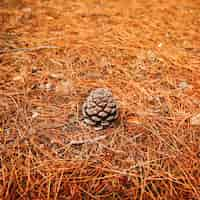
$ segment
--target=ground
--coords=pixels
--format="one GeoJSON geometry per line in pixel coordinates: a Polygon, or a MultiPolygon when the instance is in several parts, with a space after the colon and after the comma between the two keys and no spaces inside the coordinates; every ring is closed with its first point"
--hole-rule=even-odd
{"type": "Polygon", "coordinates": [[[195,200],[200,199],[200,115],[200,36],[200,0],[117,0],[72,0],[2,0],[0,4],[0,148],[1,155],[0,166],[0,199],[60,199],[101,199],[174,200],[178,199],[195,200]],[[96,131],[82,123],[81,105],[91,90],[99,87],[105,87],[111,89],[119,107],[120,115],[117,121],[110,127],[101,131],[96,131]]]}

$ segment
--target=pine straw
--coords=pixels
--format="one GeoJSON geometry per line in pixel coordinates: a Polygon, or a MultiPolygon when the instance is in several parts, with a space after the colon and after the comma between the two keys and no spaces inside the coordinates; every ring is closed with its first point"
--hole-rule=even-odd
{"type": "Polygon", "coordinates": [[[200,5],[198,0],[142,1],[122,4],[126,1],[72,1],[56,0],[48,1],[13,1],[1,2],[0,64],[0,149],[1,153],[0,170],[0,193],[1,199],[135,199],[139,200],[152,199],[200,199],[200,127],[190,125],[190,118],[200,112],[199,102],[200,72],[200,35],[199,31],[200,5]],[[81,121],[81,105],[90,90],[97,87],[110,87],[120,106],[120,119],[108,129],[97,132],[84,126],[81,121]]]}

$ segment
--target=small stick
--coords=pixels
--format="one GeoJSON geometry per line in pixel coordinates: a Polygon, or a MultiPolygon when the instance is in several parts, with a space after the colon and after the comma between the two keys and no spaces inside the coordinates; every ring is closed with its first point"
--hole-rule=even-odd
{"type": "Polygon", "coordinates": [[[100,140],[102,140],[106,138],[108,136],[105,135],[101,135],[103,136],[96,137],[92,139],[82,140],[74,140],[70,141],[70,143],[68,144],[73,145],[78,145],[88,143],[90,144],[98,142],[100,140]]]}
{"type": "Polygon", "coordinates": [[[9,50],[4,50],[6,49],[0,50],[0,54],[8,53],[21,52],[19,51],[27,52],[36,51],[44,49],[57,49],[61,47],[53,46],[37,46],[39,47],[27,48],[17,48],[9,50]]]}

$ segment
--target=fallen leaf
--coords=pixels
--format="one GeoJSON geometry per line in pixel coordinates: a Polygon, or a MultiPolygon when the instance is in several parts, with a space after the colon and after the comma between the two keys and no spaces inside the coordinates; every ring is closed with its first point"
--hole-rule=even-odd
{"type": "Polygon", "coordinates": [[[56,79],[61,80],[65,77],[64,76],[62,73],[52,73],[48,75],[50,76],[48,77],[56,79]]]}
{"type": "Polygon", "coordinates": [[[45,90],[48,91],[48,92],[53,90],[54,89],[54,85],[51,83],[47,83],[45,84],[40,84],[39,87],[41,90],[45,90]]]}
{"type": "Polygon", "coordinates": [[[23,82],[24,81],[24,77],[19,75],[20,76],[17,76],[13,77],[13,80],[16,81],[22,81],[23,82]]]}
{"type": "Polygon", "coordinates": [[[181,89],[187,89],[190,85],[187,83],[189,82],[183,81],[179,83],[178,87],[181,89]]]}
{"type": "Polygon", "coordinates": [[[139,118],[139,117],[134,116],[130,116],[129,118],[128,116],[127,123],[131,124],[140,125],[142,124],[142,123],[139,118]]]}
{"type": "Polygon", "coordinates": [[[200,113],[196,115],[192,117],[191,116],[190,123],[192,125],[198,125],[196,126],[200,125],[200,113]]]}
{"type": "Polygon", "coordinates": [[[36,111],[32,111],[32,117],[33,119],[38,117],[39,115],[40,114],[36,111]]]}
{"type": "Polygon", "coordinates": [[[67,95],[71,94],[73,90],[73,86],[71,82],[69,81],[62,81],[58,83],[56,87],[56,92],[62,94],[63,95],[67,95]]]}

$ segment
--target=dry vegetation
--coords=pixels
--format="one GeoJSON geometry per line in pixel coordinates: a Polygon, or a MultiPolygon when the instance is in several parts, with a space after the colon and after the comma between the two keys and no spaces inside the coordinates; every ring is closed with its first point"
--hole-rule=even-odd
{"type": "Polygon", "coordinates": [[[46,199],[102,199],[173,200],[177,199],[196,200],[200,199],[200,117],[196,114],[200,113],[200,0],[141,0],[135,1],[91,0],[1,0],[0,5],[0,153],[0,199],[46,199]],[[120,119],[110,128],[97,132],[86,127],[81,122],[81,106],[84,99],[90,90],[97,87],[110,87],[120,106],[120,119]]]}

